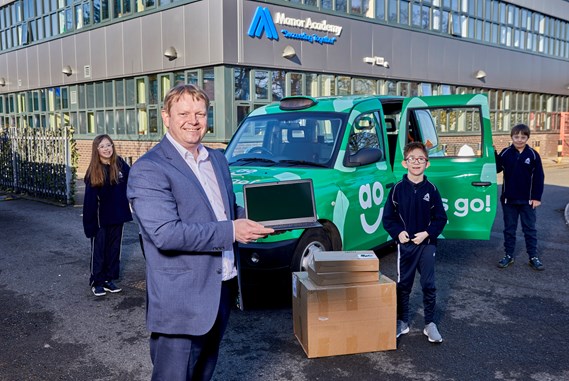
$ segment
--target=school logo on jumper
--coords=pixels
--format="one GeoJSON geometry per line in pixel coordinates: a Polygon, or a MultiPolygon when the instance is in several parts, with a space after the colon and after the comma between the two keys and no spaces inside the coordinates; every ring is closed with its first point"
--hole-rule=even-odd
{"type": "Polygon", "coordinates": [[[529,165],[531,161],[530,162],[530,158],[526,158],[525,163],[526,164],[528,164],[529,165]]]}
{"type": "Polygon", "coordinates": [[[430,200],[430,196],[428,192],[423,198],[423,200],[429,202],[430,200]]]}
{"type": "Polygon", "coordinates": [[[247,34],[251,37],[261,38],[264,30],[265,31],[268,39],[278,41],[279,37],[274,23],[272,17],[268,8],[258,6],[256,10],[252,20],[247,34]]]}

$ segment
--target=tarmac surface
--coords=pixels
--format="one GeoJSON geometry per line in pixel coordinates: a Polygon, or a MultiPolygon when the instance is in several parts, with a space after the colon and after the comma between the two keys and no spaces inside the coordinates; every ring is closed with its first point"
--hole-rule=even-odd
{"type": "MultiPolygon", "coordinates": [[[[566,277],[569,260],[569,163],[557,164],[545,161],[546,187],[542,205],[538,210],[538,237],[541,254],[546,270],[541,272],[532,271],[527,263],[522,234],[518,232],[518,255],[515,264],[506,269],[497,269],[496,264],[502,255],[502,220],[500,207],[489,241],[441,240],[437,254],[437,274],[438,300],[436,318],[445,341],[437,345],[429,343],[422,333],[422,310],[418,279],[411,298],[412,312],[411,332],[398,340],[397,350],[326,358],[308,359],[293,334],[291,309],[287,306],[242,311],[236,310],[232,314],[214,380],[361,380],[531,380],[536,381],[569,380],[569,285],[566,277]]],[[[124,292],[97,298],[93,296],[88,285],[89,271],[89,242],[83,235],[81,220],[81,195],[75,207],[62,207],[0,193],[0,381],[33,380],[137,381],[150,379],[151,365],[148,353],[148,333],[145,327],[145,296],[144,261],[138,244],[137,227],[134,223],[125,224],[120,285],[124,292]]],[[[394,252],[379,252],[381,272],[394,280],[396,272],[394,252]]]]}

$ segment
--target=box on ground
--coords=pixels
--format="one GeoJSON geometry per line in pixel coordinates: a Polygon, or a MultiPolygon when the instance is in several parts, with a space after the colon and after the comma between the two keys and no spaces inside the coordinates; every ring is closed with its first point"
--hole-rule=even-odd
{"type": "Polygon", "coordinates": [[[346,285],[324,286],[315,285],[309,278],[307,272],[295,272],[293,276],[293,323],[295,335],[309,358],[379,351],[396,349],[396,287],[393,281],[382,275],[378,282],[346,285]]]}
{"type": "Polygon", "coordinates": [[[314,262],[314,269],[317,273],[338,272],[361,271],[379,271],[379,260],[373,251],[323,251],[321,252],[315,252],[313,256],[314,262]]]}
{"type": "Polygon", "coordinates": [[[317,285],[321,286],[347,284],[355,283],[378,282],[379,280],[379,271],[354,271],[332,272],[316,272],[313,261],[307,265],[307,269],[308,275],[311,281],[317,285]]]}

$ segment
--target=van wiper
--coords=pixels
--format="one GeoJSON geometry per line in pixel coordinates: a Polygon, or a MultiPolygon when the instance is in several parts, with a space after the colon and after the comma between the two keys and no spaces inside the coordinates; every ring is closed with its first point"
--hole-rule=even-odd
{"type": "Polygon", "coordinates": [[[287,159],[283,160],[279,160],[278,163],[284,163],[294,165],[304,165],[317,167],[328,168],[328,166],[324,164],[312,162],[313,161],[298,160],[290,159],[287,159]]]}
{"type": "Polygon", "coordinates": [[[231,162],[228,164],[233,165],[234,165],[238,163],[241,163],[237,165],[247,165],[248,163],[257,162],[261,162],[265,163],[276,164],[276,161],[275,161],[271,159],[255,157],[250,157],[252,158],[241,158],[231,162]]]}

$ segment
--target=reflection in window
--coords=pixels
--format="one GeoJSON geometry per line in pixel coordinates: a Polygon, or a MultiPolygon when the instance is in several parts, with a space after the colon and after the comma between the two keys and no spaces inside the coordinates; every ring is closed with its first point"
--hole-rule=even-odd
{"type": "Polygon", "coordinates": [[[336,6],[335,7],[336,11],[345,12],[343,13],[347,12],[347,0],[336,0],[335,3],[336,6]]]}
{"type": "Polygon", "coordinates": [[[376,0],[376,18],[379,20],[384,21],[385,19],[385,4],[386,0],[376,0]]]}
{"type": "Polygon", "coordinates": [[[235,100],[249,100],[249,77],[250,69],[244,68],[235,68],[234,71],[235,100]]]}
{"type": "Polygon", "coordinates": [[[62,109],[67,109],[69,108],[69,104],[68,89],[67,87],[61,87],[60,90],[62,106],[62,109]]]}
{"type": "Polygon", "coordinates": [[[148,111],[149,121],[149,132],[150,134],[154,134],[158,133],[158,114],[157,109],[152,108],[148,111]]]}
{"type": "Polygon", "coordinates": [[[282,71],[273,71],[272,76],[272,94],[273,100],[279,100],[286,96],[285,91],[285,75],[286,75],[285,71],[281,70],[282,71]]]}
{"type": "Polygon", "coordinates": [[[388,21],[392,23],[396,23],[397,21],[397,0],[389,0],[388,5],[388,21]]]}
{"type": "Polygon", "coordinates": [[[115,105],[118,106],[124,106],[125,104],[124,84],[124,80],[116,80],[115,83],[115,105]]]}
{"type": "Polygon", "coordinates": [[[267,100],[268,98],[269,75],[268,71],[264,71],[256,70],[255,73],[255,100],[267,100]]]}
{"type": "Polygon", "coordinates": [[[302,80],[302,74],[298,73],[291,73],[290,76],[290,90],[291,94],[289,95],[302,95],[303,93],[302,80]]]}
{"type": "Polygon", "coordinates": [[[96,132],[99,136],[99,134],[104,134],[105,132],[105,123],[104,112],[102,111],[97,111],[95,115],[96,115],[96,132]]]}
{"type": "Polygon", "coordinates": [[[120,135],[122,135],[126,134],[125,115],[124,110],[116,110],[115,118],[116,124],[116,133],[120,135]]]}
{"type": "Polygon", "coordinates": [[[315,97],[319,95],[318,90],[318,76],[315,74],[306,74],[306,93],[307,95],[315,97]]]}
{"type": "Polygon", "coordinates": [[[237,124],[239,124],[243,121],[250,111],[249,106],[247,105],[238,105],[237,108],[237,124]]]}
{"type": "Polygon", "coordinates": [[[335,87],[334,76],[326,75],[322,75],[320,79],[321,79],[321,85],[320,96],[329,96],[334,95],[336,94],[335,87]]]}
{"type": "Polygon", "coordinates": [[[409,23],[409,1],[405,0],[400,0],[399,19],[399,23],[401,24],[408,25],[409,23]]]}
{"type": "Polygon", "coordinates": [[[133,106],[135,105],[136,95],[135,80],[131,78],[126,80],[125,92],[126,98],[126,105],[129,106],[133,106]]]}
{"type": "Polygon", "coordinates": [[[107,128],[106,131],[107,134],[114,134],[116,133],[114,117],[114,112],[111,110],[105,112],[105,120],[107,128]]]}
{"type": "Polygon", "coordinates": [[[199,85],[199,73],[196,71],[192,71],[187,73],[187,79],[186,83],[188,84],[199,85]]]}
{"type": "Polygon", "coordinates": [[[125,122],[126,126],[126,130],[127,134],[132,135],[133,135],[137,134],[137,130],[136,111],[133,109],[127,109],[126,112],[126,118],[125,122]]]}
{"type": "Polygon", "coordinates": [[[152,75],[148,76],[149,97],[148,102],[150,104],[156,104],[158,101],[158,85],[157,76],[155,75],[152,75]]]}
{"type": "Polygon", "coordinates": [[[346,95],[350,95],[351,93],[351,77],[340,76],[338,77],[337,78],[337,91],[336,95],[342,95],[340,96],[346,95]]]}
{"type": "Polygon", "coordinates": [[[215,69],[212,68],[208,69],[203,69],[203,85],[201,86],[206,94],[208,95],[210,101],[214,101],[215,99],[215,81],[214,70],[215,69]]]}

